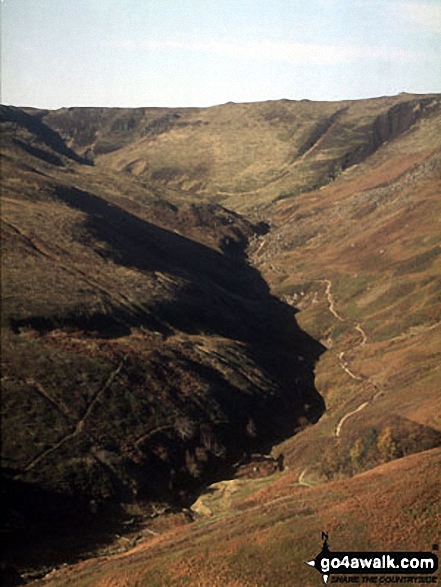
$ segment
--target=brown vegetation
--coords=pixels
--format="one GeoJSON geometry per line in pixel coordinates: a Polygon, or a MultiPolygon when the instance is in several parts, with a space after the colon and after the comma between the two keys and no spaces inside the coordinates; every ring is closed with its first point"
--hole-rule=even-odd
{"type": "Polygon", "coordinates": [[[426,548],[436,530],[436,471],[441,427],[439,385],[441,303],[439,214],[441,117],[439,96],[399,96],[368,101],[329,103],[279,101],[259,104],[230,104],[208,109],[64,109],[54,112],[2,107],[3,275],[3,336],[4,462],[8,483],[10,559],[21,570],[77,557],[82,548],[65,534],[73,515],[95,530],[83,546],[88,553],[100,552],[116,528],[106,526],[110,512],[120,526],[135,516],[137,524],[173,503],[188,505],[204,484],[235,473],[226,467],[256,451],[285,456],[285,471],[266,476],[275,465],[268,455],[259,458],[264,470],[251,461],[240,469],[233,490],[212,493],[218,512],[188,526],[179,518],[138,536],[150,538],[124,557],[127,569],[120,571],[120,558],[95,561],[55,574],[48,585],[289,585],[295,575],[305,586],[314,583],[303,563],[317,551],[320,531],[327,528],[343,548],[426,548]],[[43,521],[61,548],[43,540],[43,521]],[[43,517],[28,507],[39,501],[43,517]],[[25,554],[19,544],[27,534],[25,554]]]}

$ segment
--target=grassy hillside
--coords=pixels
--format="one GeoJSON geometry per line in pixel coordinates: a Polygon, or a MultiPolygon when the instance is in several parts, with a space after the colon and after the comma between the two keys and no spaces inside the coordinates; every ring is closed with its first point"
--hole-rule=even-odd
{"type": "Polygon", "coordinates": [[[3,455],[9,548],[7,561],[22,572],[74,560],[82,553],[110,555],[136,545],[135,551],[114,558],[92,561],[53,575],[52,585],[289,585],[297,575],[304,585],[317,584],[304,562],[319,551],[320,530],[330,530],[334,548],[364,549],[427,548],[436,541],[438,499],[435,491],[440,452],[440,268],[441,101],[439,96],[402,96],[334,103],[280,101],[255,104],[228,104],[206,109],[63,109],[54,112],[2,107],[3,271],[3,455]],[[71,519],[82,519],[78,532],[72,532],[71,519]]]}
{"type": "Polygon", "coordinates": [[[371,100],[338,102],[280,101],[244,104],[230,103],[205,109],[136,109],[132,110],[74,109],[45,113],[42,120],[63,135],[73,147],[83,152],[89,148],[95,152],[96,163],[151,180],[156,184],[177,187],[193,196],[207,197],[212,201],[222,202],[230,208],[247,211],[328,184],[352,167],[363,162],[386,143],[421,129],[420,138],[415,140],[415,149],[434,149],[437,144],[437,134],[432,121],[439,121],[440,101],[439,96],[415,96],[404,95],[371,100]]]}
{"type": "MultiPolygon", "coordinates": [[[[215,204],[173,203],[132,178],[119,178],[72,157],[68,147],[47,141],[41,126],[28,124],[28,116],[5,108],[3,140],[3,332],[2,373],[4,422],[2,452],[6,478],[6,499],[10,506],[6,524],[14,558],[21,539],[31,534],[38,543],[47,531],[65,532],[75,511],[89,523],[99,509],[106,519],[108,507],[122,505],[128,512],[135,502],[144,503],[148,512],[164,504],[186,504],[198,486],[216,477],[244,454],[294,433],[302,420],[316,421],[323,411],[323,402],[313,384],[313,367],[324,348],[296,326],[295,311],[272,296],[258,272],[247,263],[243,252],[249,237],[267,230],[215,204]],[[42,516],[27,510],[26,498],[40,502],[42,516]],[[293,348],[302,359],[290,360],[293,348]]],[[[27,549],[23,557],[33,558],[27,549]]]]}
{"type": "Polygon", "coordinates": [[[359,170],[351,177],[320,190],[278,203],[273,209],[272,232],[254,242],[252,258],[277,296],[300,309],[298,323],[328,348],[316,370],[318,388],[325,398],[328,411],[318,425],[288,442],[284,448],[289,455],[290,462],[307,467],[311,475],[328,478],[355,473],[380,462],[384,455],[378,448],[378,441],[389,434],[389,458],[405,455],[439,443],[441,426],[439,384],[441,302],[440,297],[441,242],[439,229],[441,162],[439,151],[413,154],[413,142],[403,142],[386,147],[390,153],[381,153],[384,163],[374,158],[362,176],[359,170]],[[329,439],[325,454],[319,458],[323,436],[329,439]]]}
{"type": "Polygon", "coordinates": [[[320,487],[306,487],[298,484],[295,475],[288,473],[249,497],[240,496],[227,512],[214,518],[204,519],[145,540],[129,552],[109,558],[91,560],[60,571],[35,584],[52,587],[124,585],[155,586],[177,585],[181,586],[208,585],[215,587],[260,587],[271,585],[313,587],[323,582],[316,571],[304,564],[320,551],[322,530],[329,531],[331,550],[373,551],[380,550],[430,550],[439,529],[435,518],[437,509],[437,477],[440,473],[440,450],[426,452],[423,458],[411,457],[385,465],[349,480],[334,482],[320,487]],[[410,475],[416,482],[408,484],[410,475]]]}

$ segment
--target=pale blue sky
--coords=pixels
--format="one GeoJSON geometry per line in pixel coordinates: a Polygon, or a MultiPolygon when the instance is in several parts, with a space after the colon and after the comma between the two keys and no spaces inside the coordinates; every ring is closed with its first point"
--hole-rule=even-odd
{"type": "Polygon", "coordinates": [[[52,108],[69,106],[207,106],[231,101],[240,102],[285,98],[323,100],[353,99],[406,92],[424,93],[441,92],[441,0],[81,0],[2,0],[2,103],[52,108]]]}

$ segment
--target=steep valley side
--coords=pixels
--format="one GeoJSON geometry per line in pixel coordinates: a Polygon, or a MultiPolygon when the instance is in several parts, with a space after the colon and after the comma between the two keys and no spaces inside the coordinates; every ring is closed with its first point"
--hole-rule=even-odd
{"type": "Polygon", "coordinates": [[[441,303],[440,256],[441,121],[439,96],[397,96],[357,102],[321,103],[280,101],[257,104],[229,104],[209,109],[63,109],[59,111],[2,111],[4,287],[3,337],[4,455],[10,564],[21,572],[43,571],[88,554],[106,555],[49,575],[45,585],[210,585],[224,587],[291,585],[293,575],[312,586],[305,563],[316,550],[319,533],[326,528],[345,549],[427,548],[438,532],[436,491],[441,433],[439,384],[441,303]],[[202,491],[192,514],[187,509],[202,491]]]}
{"type": "Polygon", "coordinates": [[[287,463],[302,471],[306,468],[310,479],[325,481],[356,474],[380,463],[440,445],[440,422],[439,372],[441,312],[440,299],[440,235],[437,219],[441,212],[439,199],[441,172],[439,152],[429,153],[421,161],[409,160],[406,168],[395,181],[366,188],[359,176],[280,204],[273,211],[272,232],[255,240],[251,256],[276,295],[299,309],[298,323],[328,348],[316,368],[317,385],[326,400],[327,412],[318,424],[282,445],[287,463]],[[298,272],[293,280],[291,270],[294,265],[298,272]]]}
{"type": "MultiPolygon", "coordinates": [[[[135,189],[145,202],[121,194],[120,179],[80,162],[70,163],[69,154],[40,139],[41,128],[6,117],[4,139],[4,170],[3,250],[5,264],[2,371],[4,416],[3,451],[4,499],[7,504],[8,564],[23,572],[70,560],[105,543],[132,515],[155,516],[155,512],[188,506],[200,488],[226,474],[230,466],[253,452],[263,450],[295,433],[306,422],[317,422],[324,410],[324,403],[314,384],[314,367],[325,348],[297,326],[294,309],[273,296],[258,271],[248,263],[245,251],[248,239],[267,230],[264,224],[254,224],[218,205],[170,203],[137,183],[135,189]],[[8,132],[21,140],[8,142],[8,132]],[[24,140],[34,146],[23,150],[24,140]],[[57,156],[63,165],[53,163],[57,156]]],[[[128,192],[133,184],[129,178],[124,185],[128,192]]]]}

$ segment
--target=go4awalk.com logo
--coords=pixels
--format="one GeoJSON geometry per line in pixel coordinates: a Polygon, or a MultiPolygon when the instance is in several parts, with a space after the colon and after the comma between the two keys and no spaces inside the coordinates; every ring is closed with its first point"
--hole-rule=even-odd
{"type": "MultiPolygon", "coordinates": [[[[431,552],[331,552],[328,543],[328,534],[322,532],[323,547],[320,553],[312,560],[306,563],[321,573],[323,582],[362,584],[436,584],[438,579],[434,574],[438,569],[438,557],[431,552]]],[[[437,550],[438,546],[434,544],[433,549],[437,550]]]]}

